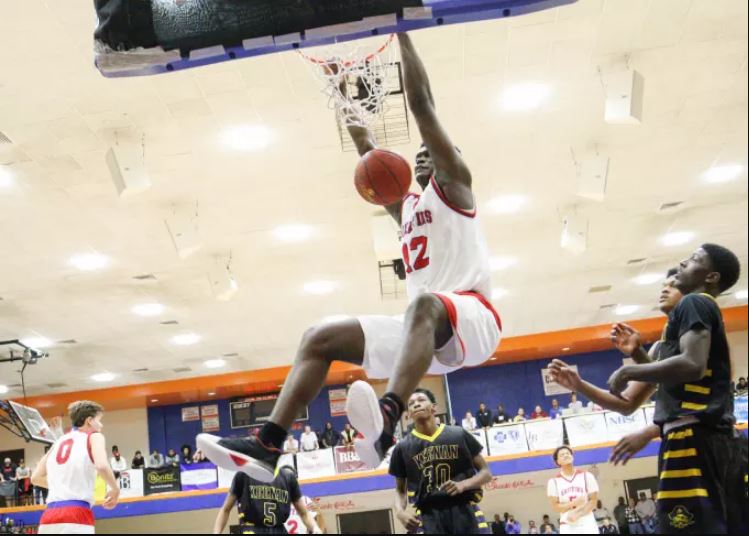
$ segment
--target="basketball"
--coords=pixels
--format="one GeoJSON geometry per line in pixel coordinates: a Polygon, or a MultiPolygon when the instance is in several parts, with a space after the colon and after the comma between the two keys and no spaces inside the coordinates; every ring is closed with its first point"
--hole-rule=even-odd
{"type": "Polygon", "coordinates": [[[374,149],[365,154],[360,160],[355,171],[355,185],[358,192],[367,202],[378,205],[386,206],[400,201],[408,191],[411,183],[411,166],[401,155],[390,151],[379,149],[374,149]]]}

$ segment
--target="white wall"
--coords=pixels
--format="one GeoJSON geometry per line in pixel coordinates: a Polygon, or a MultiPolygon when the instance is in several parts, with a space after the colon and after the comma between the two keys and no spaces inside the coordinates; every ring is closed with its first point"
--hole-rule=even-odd
{"type": "Polygon", "coordinates": [[[749,346],[747,339],[748,335],[748,331],[741,331],[739,332],[732,332],[728,333],[728,340],[731,353],[731,358],[733,369],[733,379],[736,380],[740,377],[747,377],[749,346]]]}

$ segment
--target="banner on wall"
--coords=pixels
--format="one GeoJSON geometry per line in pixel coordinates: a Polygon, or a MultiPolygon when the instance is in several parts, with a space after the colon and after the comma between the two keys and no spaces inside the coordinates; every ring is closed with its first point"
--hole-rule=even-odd
{"type": "Polygon", "coordinates": [[[315,478],[330,476],[335,474],[335,466],[333,454],[333,449],[322,449],[314,451],[306,452],[301,452],[296,455],[297,471],[300,479],[315,478]]]}
{"type": "Polygon", "coordinates": [[[190,407],[183,407],[181,411],[182,417],[182,422],[196,421],[200,420],[200,412],[198,406],[192,406],[190,407]]]}
{"type": "Polygon", "coordinates": [[[645,414],[642,409],[639,409],[632,414],[627,416],[611,411],[604,413],[606,424],[608,441],[617,441],[626,435],[639,431],[646,426],[645,414]]]}
{"type": "Polygon", "coordinates": [[[527,442],[530,451],[555,449],[563,444],[564,429],[562,419],[547,420],[535,420],[524,423],[527,442]]]}
{"type": "Polygon", "coordinates": [[[208,461],[202,463],[198,463],[186,465],[180,464],[180,474],[181,490],[184,491],[214,489],[218,487],[218,475],[216,466],[208,461]]]}
{"type": "Polygon", "coordinates": [[[486,433],[486,430],[482,428],[483,429],[478,429],[469,432],[478,440],[478,442],[482,445],[483,449],[483,454],[487,456],[489,451],[488,449],[488,445],[486,433]]]}
{"type": "Polygon", "coordinates": [[[359,458],[353,446],[341,446],[337,447],[334,447],[334,454],[335,468],[337,473],[348,473],[356,471],[365,471],[369,469],[367,467],[359,458]]]}
{"type": "Polygon", "coordinates": [[[748,399],[747,395],[735,397],[734,406],[734,414],[736,418],[737,423],[747,423],[748,419],[748,399]]]}
{"type": "Polygon", "coordinates": [[[487,430],[489,450],[489,454],[493,456],[523,453],[528,451],[528,446],[523,423],[508,425],[501,425],[493,427],[487,430]]]}
{"type": "MultiPolygon", "coordinates": [[[[562,386],[553,380],[548,368],[543,368],[541,371],[542,380],[545,396],[551,396],[571,393],[571,391],[562,386]]],[[[578,370],[577,365],[571,365],[569,366],[577,372],[578,370]]]]}
{"type": "Polygon", "coordinates": [[[201,406],[201,410],[202,432],[214,432],[220,430],[220,424],[218,408],[218,404],[213,404],[209,405],[201,406]]]}
{"type": "Polygon", "coordinates": [[[563,421],[566,428],[570,446],[573,447],[602,443],[607,441],[606,421],[603,413],[591,413],[567,418],[563,421]]]}
{"type": "Polygon", "coordinates": [[[120,474],[119,484],[121,492],[121,498],[136,497],[142,497],[144,493],[143,476],[143,469],[133,469],[131,470],[121,471],[120,474]]]}
{"type": "Polygon", "coordinates": [[[347,390],[343,387],[338,389],[330,389],[329,394],[330,412],[333,417],[345,416],[346,414],[345,406],[347,395],[347,390]]]}
{"type": "Polygon", "coordinates": [[[170,466],[161,468],[148,468],[144,470],[144,494],[146,496],[157,493],[176,492],[180,491],[180,471],[179,467],[170,466]]]}

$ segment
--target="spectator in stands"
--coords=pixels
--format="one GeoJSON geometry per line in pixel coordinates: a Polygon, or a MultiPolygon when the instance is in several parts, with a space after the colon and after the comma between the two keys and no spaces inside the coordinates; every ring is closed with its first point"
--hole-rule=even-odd
{"type": "Polygon", "coordinates": [[[635,508],[641,520],[644,530],[646,534],[653,534],[655,531],[655,523],[656,509],[654,501],[647,497],[645,493],[641,492],[639,495],[639,500],[635,508]]]}
{"type": "Polygon", "coordinates": [[[299,441],[296,440],[292,434],[288,434],[286,440],[283,445],[283,452],[289,454],[296,454],[299,450],[299,441]]]}
{"type": "Polygon", "coordinates": [[[137,450],[135,454],[131,464],[131,469],[141,469],[145,468],[146,463],[141,451],[137,450]]]}
{"type": "Polygon", "coordinates": [[[624,497],[619,496],[618,500],[618,504],[614,509],[614,518],[622,534],[628,534],[628,528],[626,516],[625,512],[627,507],[624,497]]]}
{"type": "Polygon", "coordinates": [[[159,468],[163,467],[165,463],[163,455],[156,449],[154,449],[149,459],[149,464],[148,464],[150,468],[159,468]]]}
{"type": "Polygon", "coordinates": [[[513,422],[517,423],[519,422],[523,422],[527,420],[525,414],[524,410],[521,406],[518,410],[517,415],[513,418],[513,422]]]}
{"type": "Polygon", "coordinates": [[[356,437],[356,432],[350,424],[349,422],[344,425],[344,429],[341,435],[341,444],[344,446],[353,446],[355,435],[356,437]]]}
{"type": "Polygon", "coordinates": [[[736,385],[736,391],[737,395],[741,396],[746,395],[749,389],[749,384],[747,383],[747,379],[744,377],[740,377],[736,385]]]}
{"type": "Polygon", "coordinates": [[[192,461],[193,455],[192,450],[190,446],[184,443],[181,448],[181,463],[185,465],[190,465],[194,462],[192,461]]]}
{"type": "Polygon", "coordinates": [[[462,421],[462,428],[468,431],[472,431],[476,429],[477,425],[476,420],[472,415],[470,411],[467,411],[465,417],[462,421]]]}
{"type": "Polygon", "coordinates": [[[504,424],[510,422],[511,420],[510,416],[507,415],[502,404],[499,404],[497,408],[497,412],[493,420],[493,424],[504,424]]]}
{"type": "Polygon", "coordinates": [[[577,395],[574,391],[570,396],[570,403],[568,407],[571,413],[578,413],[582,412],[583,408],[583,404],[577,399],[577,395]]]}
{"type": "Polygon", "coordinates": [[[319,450],[318,438],[316,433],[312,431],[310,426],[306,425],[300,439],[301,450],[305,452],[310,451],[319,450]]]}
{"type": "Polygon", "coordinates": [[[492,422],[492,414],[490,410],[486,406],[483,402],[480,403],[478,411],[476,416],[476,420],[478,427],[483,428],[487,428],[491,426],[492,422]]]}
{"type": "Polygon", "coordinates": [[[629,503],[625,510],[625,516],[627,525],[629,530],[629,534],[633,535],[638,534],[644,534],[644,528],[642,524],[642,521],[636,509],[636,502],[634,498],[630,497],[629,499],[629,503]]]}
{"type": "Polygon", "coordinates": [[[545,514],[544,516],[543,514],[543,521],[540,527],[542,533],[554,533],[556,530],[555,526],[550,522],[550,520],[549,515],[545,514]],[[551,532],[548,531],[549,528],[551,532]]]}
{"type": "Polygon", "coordinates": [[[121,471],[127,470],[127,464],[125,459],[121,455],[117,445],[112,446],[112,457],[110,460],[110,466],[115,475],[115,478],[119,478],[121,471]]]}
{"type": "Polygon", "coordinates": [[[502,535],[506,534],[505,529],[505,523],[498,514],[494,514],[494,520],[491,524],[491,530],[493,535],[502,535]]]}
{"type": "Polygon", "coordinates": [[[603,522],[599,530],[601,534],[619,534],[617,527],[612,522],[610,517],[603,518],[603,522]]]}
{"type": "Polygon", "coordinates": [[[600,531],[600,529],[603,524],[604,519],[611,518],[611,514],[607,509],[603,507],[601,500],[598,500],[596,507],[593,512],[596,522],[600,531]]]}
{"type": "Polygon", "coordinates": [[[549,417],[552,419],[556,419],[561,416],[561,410],[559,406],[558,400],[556,398],[551,400],[551,408],[549,413],[549,417]]]}
{"type": "Polygon", "coordinates": [[[327,422],[324,429],[321,434],[320,443],[320,448],[331,448],[337,445],[340,441],[340,435],[333,427],[332,422],[327,422]]]}
{"type": "Polygon", "coordinates": [[[164,461],[164,465],[168,466],[179,467],[179,457],[174,449],[170,448],[168,451],[164,461]]]}
{"type": "Polygon", "coordinates": [[[535,419],[548,418],[548,414],[544,411],[540,405],[537,405],[531,415],[531,420],[535,419]]]}
{"type": "Polygon", "coordinates": [[[586,406],[588,411],[592,412],[596,412],[603,411],[603,408],[599,405],[593,402],[594,401],[589,401],[587,405],[586,406]]]}
{"type": "Polygon", "coordinates": [[[535,521],[531,520],[529,520],[528,525],[528,530],[527,534],[539,534],[539,531],[535,524],[535,521]]]}
{"type": "Polygon", "coordinates": [[[506,523],[505,528],[506,534],[521,534],[521,525],[519,521],[515,520],[514,515],[509,515],[509,518],[506,523]]]}
{"type": "Polygon", "coordinates": [[[10,458],[6,457],[4,459],[2,467],[0,467],[0,473],[5,481],[16,481],[16,476],[15,478],[17,466],[13,464],[10,458]]]}
{"type": "Polygon", "coordinates": [[[31,469],[25,465],[25,459],[21,459],[16,470],[16,479],[18,488],[19,506],[26,506],[33,503],[32,488],[30,479],[31,475],[31,469]]]}

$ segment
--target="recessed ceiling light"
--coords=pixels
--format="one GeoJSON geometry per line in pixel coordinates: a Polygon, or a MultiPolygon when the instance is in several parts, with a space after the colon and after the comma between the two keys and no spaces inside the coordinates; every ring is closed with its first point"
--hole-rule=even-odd
{"type": "Polygon", "coordinates": [[[507,290],[500,288],[494,288],[492,292],[492,300],[496,300],[500,299],[505,296],[508,292],[507,290]]]}
{"type": "Polygon", "coordinates": [[[178,345],[191,345],[197,343],[201,339],[200,335],[193,333],[184,333],[172,337],[171,340],[172,343],[178,345]]]}
{"type": "Polygon", "coordinates": [[[619,316],[624,316],[629,315],[637,311],[640,306],[636,305],[618,305],[615,310],[615,314],[619,316]]]}
{"type": "Polygon", "coordinates": [[[146,317],[159,315],[163,313],[165,308],[162,304],[158,303],[145,303],[143,304],[139,304],[132,307],[131,311],[135,314],[146,317]]]}
{"type": "Polygon", "coordinates": [[[0,188],[9,188],[13,186],[14,182],[13,175],[8,167],[0,164],[0,188]]]}
{"type": "Polygon", "coordinates": [[[517,259],[513,257],[497,256],[499,257],[492,257],[490,260],[490,269],[493,271],[500,271],[508,268],[518,263],[517,259]]]}
{"type": "Polygon", "coordinates": [[[19,340],[21,343],[28,347],[36,349],[41,349],[49,347],[53,345],[52,341],[44,337],[30,337],[19,340]]]}
{"type": "Polygon", "coordinates": [[[491,359],[490,357],[490,361],[496,361],[497,359],[496,357],[492,357],[491,359]]]}
{"type": "Polygon", "coordinates": [[[740,164],[723,164],[725,165],[714,166],[708,169],[703,176],[704,180],[708,183],[715,184],[728,182],[737,178],[746,170],[745,166],[740,164]]]}
{"type": "Polygon", "coordinates": [[[566,352],[570,351],[571,348],[569,347],[565,347],[561,349],[563,351],[561,352],[566,352]]]}
{"type": "Polygon", "coordinates": [[[735,298],[738,300],[747,300],[748,296],[748,291],[749,290],[746,289],[738,291],[735,294],[735,298]]]}
{"type": "Polygon", "coordinates": [[[273,234],[276,239],[280,241],[289,243],[300,242],[307,240],[312,236],[314,230],[311,226],[302,224],[290,224],[277,227],[273,230],[273,234]]]}
{"type": "Polygon", "coordinates": [[[102,373],[96,374],[91,376],[91,379],[96,382],[103,383],[109,382],[113,380],[115,377],[115,375],[107,372],[108,373],[102,373]]]}
{"type": "Polygon", "coordinates": [[[340,314],[336,315],[332,315],[326,316],[321,319],[322,323],[332,323],[350,319],[352,317],[349,315],[343,314],[340,314]]]}
{"type": "Polygon", "coordinates": [[[528,200],[526,196],[515,194],[504,195],[493,198],[487,204],[488,209],[494,213],[503,214],[516,213],[522,209],[526,204],[528,200]]]}
{"type": "Polygon", "coordinates": [[[0,385],[0,394],[5,394],[9,392],[9,388],[5,385],[0,385]]]}
{"type": "Polygon", "coordinates": [[[208,396],[213,396],[217,393],[214,392],[210,392],[209,391],[208,396]]]}
{"type": "Polygon", "coordinates": [[[337,283],[330,281],[323,280],[319,281],[313,281],[305,283],[303,287],[304,291],[308,293],[318,295],[327,294],[333,291],[337,287],[337,283]]]}
{"type": "Polygon", "coordinates": [[[685,244],[689,242],[694,238],[695,234],[689,231],[684,231],[682,232],[675,232],[669,233],[661,237],[660,241],[662,245],[667,246],[677,246],[685,244]]]}
{"type": "Polygon", "coordinates": [[[105,267],[109,264],[109,258],[98,253],[89,253],[87,254],[82,254],[74,256],[69,261],[71,265],[82,271],[91,271],[101,269],[105,267]]]}
{"type": "Polygon", "coordinates": [[[226,365],[226,361],[222,359],[213,359],[209,360],[206,360],[204,363],[205,367],[212,369],[225,367],[224,366],[226,365]]]}
{"type": "Polygon", "coordinates": [[[502,94],[502,105],[505,110],[510,111],[530,111],[538,108],[547,100],[551,93],[550,87],[545,84],[533,82],[527,82],[513,85],[505,89],[502,94]]]}
{"type": "Polygon", "coordinates": [[[155,403],[159,402],[159,399],[151,399],[151,403],[155,403]]]}
{"type": "Polygon", "coordinates": [[[239,151],[256,151],[264,149],[269,145],[272,136],[270,130],[263,125],[243,125],[225,129],[221,134],[220,139],[222,144],[229,149],[239,151]]]}
{"type": "Polygon", "coordinates": [[[653,284],[660,281],[664,280],[664,275],[659,273],[646,273],[638,276],[633,279],[633,283],[634,282],[639,285],[646,285],[653,284]]]}

